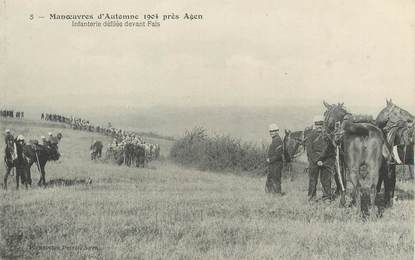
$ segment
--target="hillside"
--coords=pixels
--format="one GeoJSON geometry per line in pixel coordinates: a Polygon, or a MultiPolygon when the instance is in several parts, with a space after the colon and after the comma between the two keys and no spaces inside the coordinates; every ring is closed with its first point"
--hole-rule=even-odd
{"type": "MultiPolygon", "coordinates": [[[[307,178],[300,165],[295,165],[294,171],[295,179],[291,182],[284,175],[283,190],[287,194],[282,197],[273,197],[264,193],[265,177],[250,177],[236,174],[204,172],[182,168],[167,161],[154,162],[147,168],[130,168],[102,162],[92,162],[89,158],[89,146],[92,139],[99,139],[108,142],[108,138],[99,135],[68,129],[59,129],[64,135],[59,148],[63,155],[58,162],[48,163],[46,167],[46,182],[59,184],[41,188],[34,185],[27,190],[15,190],[14,178],[9,178],[9,190],[0,190],[0,258],[73,259],[270,259],[412,259],[414,250],[413,209],[413,183],[397,182],[398,200],[392,209],[385,210],[383,217],[365,222],[356,215],[353,208],[338,208],[338,200],[328,205],[321,203],[309,204],[306,200],[307,178]],[[93,180],[91,186],[79,182],[89,177],[93,180]]],[[[32,122],[0,121],[0,131],[9,128],[30,138],[37,137],[50,131],[58,131],[55,125],[32,122]]],[[[40,177],[34,166],[31,175],[35,184],[40,177]]],[[[165,156],[170,144],[166,140],[161,149],[165,156]]]]}
{"type": "MultiPolygon", "coordinates": [[[[27,117],[33,119],[39,119],[42,112],[47,112],[60,113],[68,116],[73,115],[89,119],[94,123],[106,125],[109,122],[118,127],[134,130],[141,132],[153,132],[168,136],[181,137],[186,129],[191,129],[196,126],[200,126],[209,130],[209,134],[227,134],[260,144],[269,142],[268,125],[273,122],[277,123],[281,129],[301,130],[310,125],[313,117],[317,114],[321,114],[325,111],[323,104],[310,105],[302,104],[293,101],[292,105],[258,106],[204,106],[196,107],[162,106],[147,107],[138,105],[125,107],[121,106],[100,106],[98,103],[95,108],[82,109],[74,107],[66,108],[61,108],[62,111],[50,110],[45,111],[39,107],[28,106],[20,108],[27,112],[27,117]]],[[[384,106],[384,102],[374,106],[346,106],[348,110],[354,113],[360,113],[369,114],[375,117],[384,106]]],[[[405,109],[414,111],[414,107],[405,109]]]]}

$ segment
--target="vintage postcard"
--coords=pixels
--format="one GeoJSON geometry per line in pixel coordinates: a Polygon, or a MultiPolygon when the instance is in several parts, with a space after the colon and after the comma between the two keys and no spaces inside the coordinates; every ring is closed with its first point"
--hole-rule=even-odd
{"type": "Polygon", "coordinates": [[[359,1],[327,0],[190,1],[186,0],[159,1],[45,0],[0,0],[0,146],[2,162],[0,173],[0,259],[414,259],[414,168],[415,62],[415,2],[411,0],[363,0],[359,1]]]}

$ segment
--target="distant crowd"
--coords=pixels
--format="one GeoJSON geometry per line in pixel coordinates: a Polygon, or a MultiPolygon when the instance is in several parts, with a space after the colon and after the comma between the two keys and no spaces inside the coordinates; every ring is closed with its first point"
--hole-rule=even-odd
{"type": "MultiPolygon", "coordinates": [[[[131,147],[138,149],[143,149],[145,152],[145,156],[146,160],[159,159],[160,153],[160,148],[158,144],[145,143],[147,142],[137,133],[133,131],[128,131],[121,129],[113,127],[111,123],[108,123],[107,126],[97,125],[92,124],[88,119],[78,117],[70,116],[70,117],[58,114],[48,113],[41,113],[41,120],[51,121],[56,122],[63,123],[75,130],[78,130],[99,133],[113,138],[113,142],[107,146],[107,155],[111,154],[110,157],[118,157],[117,154],[125,154],[125,149],[131,147]]],[[[126,155],[130,154],[128,151],[126,155]]]]}
{"type": "Polygon", "coordinates": [[[24,118],[24,112],[20,111],[9,110],[7,109],[4,109],[0,110],[0,118],[16,118],[20,119],[24,118]]]}

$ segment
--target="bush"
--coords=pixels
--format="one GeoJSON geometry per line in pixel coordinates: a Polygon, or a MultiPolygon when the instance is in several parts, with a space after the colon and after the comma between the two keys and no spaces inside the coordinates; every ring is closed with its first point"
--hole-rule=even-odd
{"type": "Polygon", "coordinates": [[[184,137],[176,140],[171,149],[170,153],[170,157],[176,162],[184,165],[196,167],[202,170],[211,170],[215,171],[232,170],[253,171],[265,168],[266,150],[265,146],[259,147],[252,143],[247,143],[227,135],[218,135],[211,137],[207,136],[205,128],[196,127],[190,131],[186,131],[184,137]]]}

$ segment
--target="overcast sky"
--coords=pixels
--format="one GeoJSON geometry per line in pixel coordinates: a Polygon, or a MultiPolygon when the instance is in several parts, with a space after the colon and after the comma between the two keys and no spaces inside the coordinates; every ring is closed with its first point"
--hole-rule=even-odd
{"type": "Polygon", "coordinates": [[[385,97],[392,97],[397,104],[407,107],[415,103],[415,0],[360,0],[356,1],[324,0],[270,0],[242,1],[238,0],[182,1],[102,1],[73,0],[69,1],[1,0],[1,65],[0,95],[2,103],[13,104],[19,102],[57,106],[95,105],[100,102],[110,105],[178,105],[186,106],[213,105],[234,105],[319,104],[324,99],[332,103],[342,101],[350,105],[385,105],[385,97]],[[52,21],[48,19],[50,13],[64,14],[133,13],[142,14],[147,11],[151,13],[167,14],[174,13],[181,15],[185,12],[203,14],[203,20],[190,22],[180,21],[164,23],[158,28],[87,28],[71,27],[67,21],[52,21]],[[29,18],[32,13],[36,16],[32,22],[29,18]],[[46,18],[41,20],[37,19],[38,14],[46,18]]]}

